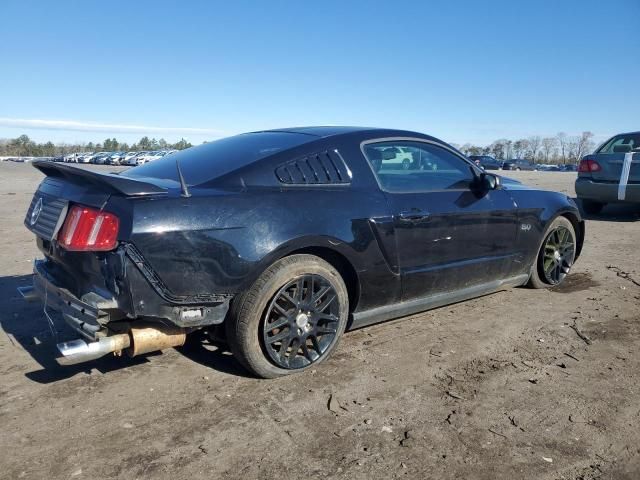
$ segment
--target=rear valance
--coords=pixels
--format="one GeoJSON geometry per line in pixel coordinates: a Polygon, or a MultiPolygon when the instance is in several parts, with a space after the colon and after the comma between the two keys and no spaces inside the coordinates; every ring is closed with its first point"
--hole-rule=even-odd
{"type": "Polygon", "coordinates": [[[85,184],[89,183],[106,190],[128,196],[135,196],[161,194],[167,193],[169,188],[179,186],[177,182],[162,180],[125,177],[110,173],[101,173],[81,168],[48,161],[33,161],[33,166],[48,176],[62,178],[75,183],[85,184]]]}

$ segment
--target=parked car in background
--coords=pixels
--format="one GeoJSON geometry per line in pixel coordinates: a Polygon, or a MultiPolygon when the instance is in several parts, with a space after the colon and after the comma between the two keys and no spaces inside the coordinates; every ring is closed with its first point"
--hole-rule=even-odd
{"type": "Polygon", "coordinates": [[[165,151],[153,151],[155,152],[151,152],[145,157],[145,161],[148,162],[154,161],[159,159],[165,156],[168,153],[165,151]]]}
{"type": "Polygon", "coordinates": [[[108,158],[107,163],[111,165],[120,165],[121,161],[125,154],[124,152],[113,152],[108,158]]]}
{"type": "Polygon", "coordinates": [[[129,151],[131,152],[127,152],[123,157],[120,162],[123,165],[130,165],[129,160],[137,155],[140,152],[129,151]]]}
{"type": "Polygon", "coordinates": [[[577,196],[581,201],[584,211],[591,214],[599,213],[606,204],[622,202],[627,203],[640,203],[640,132],[632,132],[614,136],[603,144],[595,153],[587,155],[580,161],[578,168],[578,176],[575,183],[575,188],[577,196]]]}
{"type": "Polygon", "coordinates": [[[90,163],[104,165],[104,164],[108,164],[108,161],[111,155],[111,152],[102,152],[95,155],[91,158],[90,163]]]}
{"type": "Polygon", "coordinates": [[[498,160],[491,156],[487,155],[470,155],[469,159],[479,166],[485,170],[502,170],[503,162],[498,160]]]}
{"type": "Polygon", "coordinates": [[[98,157],[98,156],[102,155],[103,152],[94,152],[94,153],[84,156],[83,159],[86,160],[82,163],[94,163],[94,158],[98,157]]]}
{"type": "Polygon", "coordinates": [[[138,153],[134,158],[133,156],[133,161],[132,165],[141,165],[147,162],[146,157],[152,152],[145,151],[143,151],[138,153]]]}
{"type": "Polygon", "coordinates": [[[502,165],[503,170],[524,170],[531,171],[535,170],[535,165],[531,162],[527,160],[523,159],[514,159],[503,162],[503,167],[502,165]]]}
{"type": "Polygon", "coordinates": [[[578,166],[575,164],[564,164],[566,165],[561,165],[560,168],[561,171],[570,172],[577,172],[578,170],[578,166]]]}
{"type": "Polygon", "coordinates": [[[122,161],[121,164],[124,165],[134,166],[138,164],[137,159],[143,154],[147,152],[129,152],[122,161]]]}
{"type": "Polygon", "coordinates": [[[141,165],[147,162],[147,157],[152,153],[149,151],[143,151],[138,153],[139,154],[134,157],[134,165],[141,165]]]}
{"type": "Polygon", "coordinates": [[[413,155],[410,149],[406,148],[396,147],[390,147],[384,150],[383,155],[388,165],[407,170],[409,169],[414,161],[413,155]]]}
{"type": "Polygon", "coordinates": [[[525,284],[538,288],[555,287],[564,281],[581,251],[585,228],[576,204],[565,194],[538,189],[483,171],[452,147],[434,137],[407,131],[350,127],[306,127],[248,133],[207,143],[114,175],[50,162],[36,162],[36,167],[46,176],[32,200],[24,224],[33,233],[44,259],[35,262],[32,293],[47,301],[47,308],[59,310],[80,338],[57,345],[67,362],[77,363],[124,350],[133,356],[184,344],[187,333],[200,329],[223,328],[232,353],[254,375],[270,378],[314,368],[334,351],[345,328],[357,328],[525,284]],[[396,151],[411,151],[415,162],[408,168],[396,161],[396,151]]]}
{"type": "Polygon", "coordinates": [[[75,159],[75,163],[91,163],[91,160],[95,154],[94,152],[85,152],[77,155],[75,159]]]}
{"type": "Polygon", "coordinates": [[[561,169],[558,165],[544,164],[536,164],[535,166],[534,164],[534,169],[540,171],[561,171],[561,169]]]}

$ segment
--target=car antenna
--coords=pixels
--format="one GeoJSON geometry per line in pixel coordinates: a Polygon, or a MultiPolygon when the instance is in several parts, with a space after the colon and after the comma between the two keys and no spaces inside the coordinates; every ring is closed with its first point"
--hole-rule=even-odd
{"type": "Polygon", "coordinates": [[[176,159],[176,165],[180,183],[181,187],[181,196],[187,198],[191,196],[186,183],[183,176],[178,159],[176,159]]]}

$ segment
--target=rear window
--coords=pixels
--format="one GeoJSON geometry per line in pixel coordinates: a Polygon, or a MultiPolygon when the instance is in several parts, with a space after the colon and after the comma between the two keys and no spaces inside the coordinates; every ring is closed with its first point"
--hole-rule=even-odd
{"type": "Polygon", "coordinates": [[[301,145],[316,138],[308,135],[288,132],[255,132],[225,138],[199,146],[180,151],[126,171],[120,175],[130,177],[148,177],[174,180],[178,180],[176,161],[179,161],[181,170],[187,184],[192,185],[197,185],[221,176],[261,159],[281,151],[301,145]]]}
{"type": "Polygon", "coordinates": [[[611,139],[604,144],[597,153],[603,153],[607,154],[614,153],[624,153],[634,151],[640,151],[640,132],[629,134],[619,135],[611,139]]]}

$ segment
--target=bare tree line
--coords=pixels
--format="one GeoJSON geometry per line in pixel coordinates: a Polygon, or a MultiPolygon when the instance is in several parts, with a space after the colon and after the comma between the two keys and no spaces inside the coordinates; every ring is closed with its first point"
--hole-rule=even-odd
{"type": "Polygon", "coordinates": [[[468,143],[454,146],[467,155],[490,155],[500,160],[507,160],[517,158],[523,158],[531,161],[552,164],[559,164],[576,163],[585,155],[591,152],[594,148],[593,133],[585,130],[581,135],[570,136],[563,132],[551,137],[533,136],[517,140],[499,139],[487,146],[482,147],[468,143]]]}
{"type": "Polygon", "coordinates": [[[50,141],[43,143],[38,143],[29,138],[26,134],[13,139],[0,139],[0,156],[50,157],[72,153],[81,152],[122,151],[133,151],[175,149],[180,150],[191,147],[193,145],[184,139],[172,144],[163,139],[150,138],[146,136],[143,137],[137,142],[130,144],[120,142],[115,138],[107,138],[101,143],[95,143],[91,142],[79,144],[55,144],[50,141]]]}
{"type": "MultiPolygon", "coordinates": [[[[454,146],[467,155],[490,155],[500,160],[507,160],[517,158],[523,158],[536,162],[557,164],[576,163],[594,148],[593,133],[587,131],[577,136],[570,136],[562,131],[553,137],[531,136],[525,139],[512,140],[506,139],[499,139],[484,147],[479,146],[468,143],[454,146]]],[[[143,137],[137,142],[130,145],[118,142],[115,138],[106,140],[102,143],[70,144],[55,144],[51,142],[39,143],[34,142],[27,135],[22,135],[14,139],[0,139],[0,156],[53,156],[75,152],[93,151],[140,150],[154,150],[170,148],[179,149],[189,148],[192,144],[183,139],[173,145],[163,139],[157,140],[143,137]]]]}

